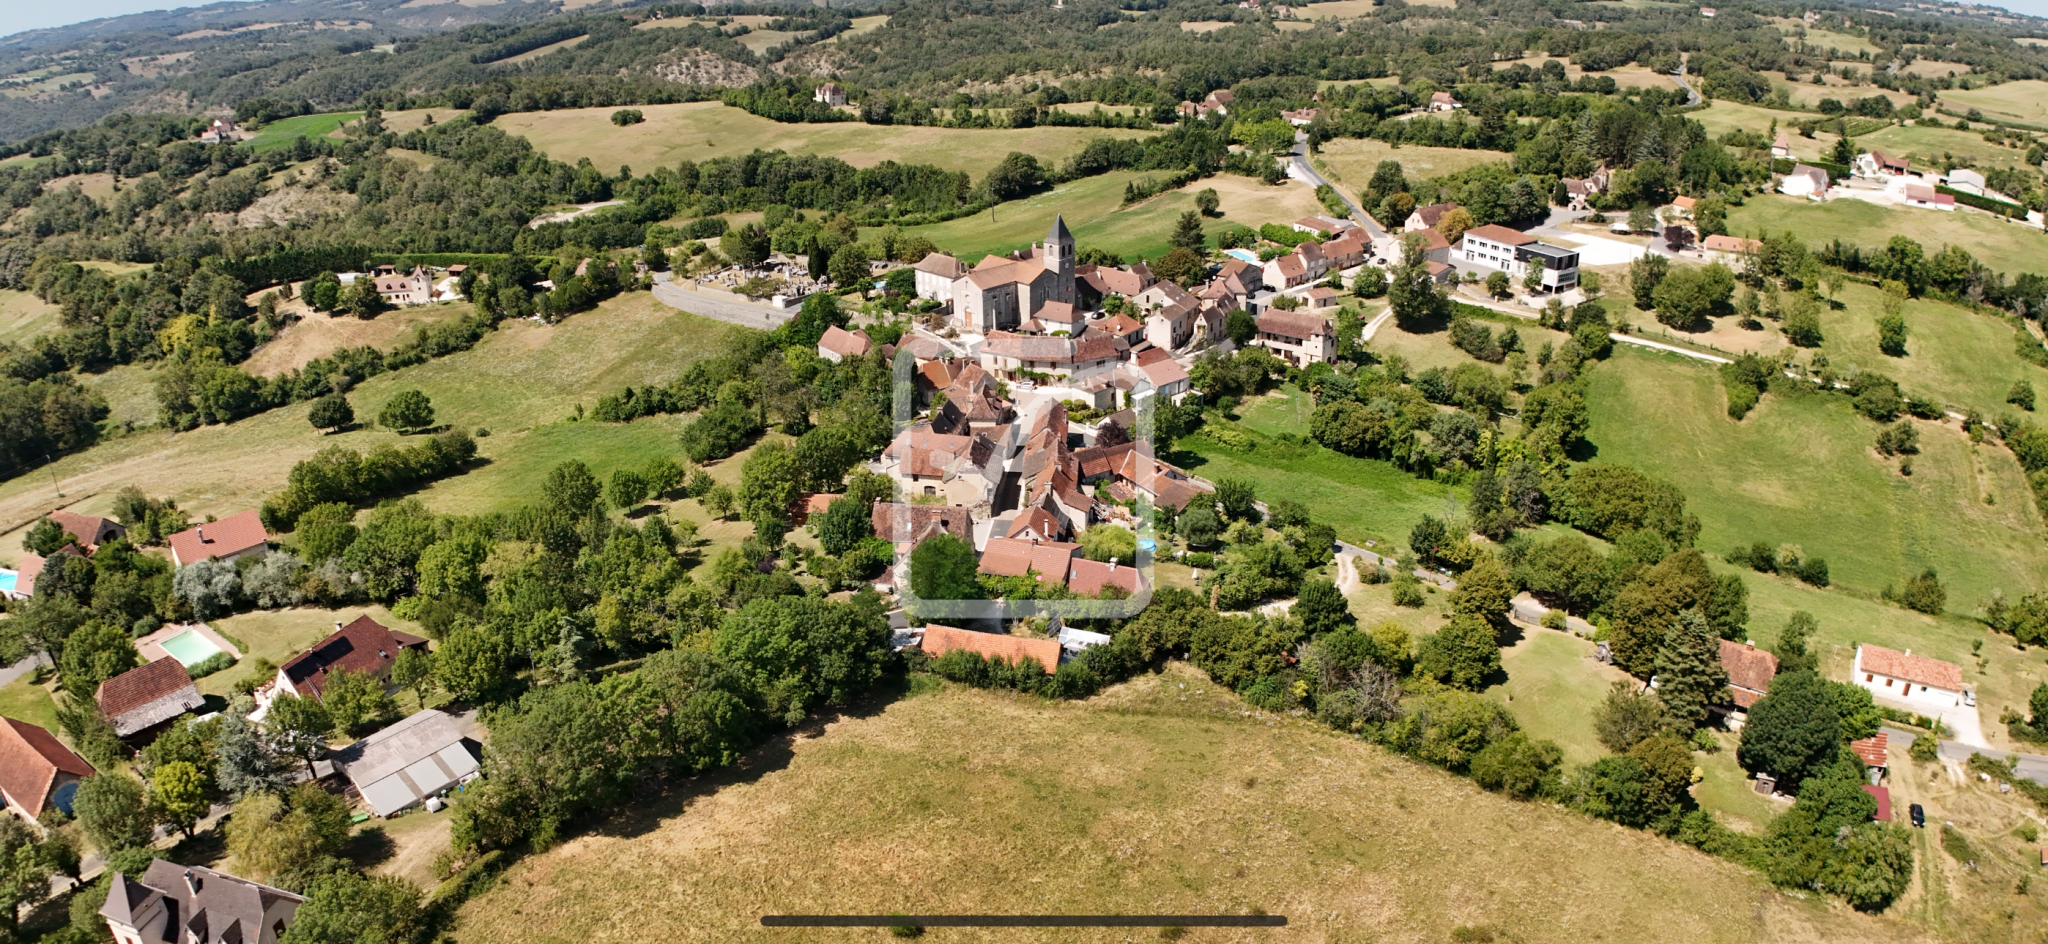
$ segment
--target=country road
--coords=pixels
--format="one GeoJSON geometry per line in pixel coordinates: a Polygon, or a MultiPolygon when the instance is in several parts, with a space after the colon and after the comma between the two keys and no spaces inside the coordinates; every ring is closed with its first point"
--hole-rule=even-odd
{"type": "Polygon", "coordinates": [[[652,293],[657,300],[674,308],[733,324],[757,328],[772,329],[793,319],[796,309],[781,310],[745,303],[691,290],[672,280],[667,272],[656,273],[652,293]]]}
{"type": "Polygon", "coordinates": [[[1294,147],[1290,155],[1291,161],[1290,174],[1314,187],[1331,186],[1343,201],[1350,212],[1353,221],[1359,223],[1373,239],[1386,238],[1388,234],[1370,215],[1365,213],[1341,190],[1332,185],[1314,169],[1308,159],[1306,133],[1296,132],[1294,147]]]}

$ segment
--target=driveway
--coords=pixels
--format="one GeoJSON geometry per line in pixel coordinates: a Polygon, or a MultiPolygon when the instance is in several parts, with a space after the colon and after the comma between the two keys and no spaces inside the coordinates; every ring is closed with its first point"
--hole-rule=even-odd
{"type": "Polygon", "coordinates": [[[39,652],[18,662],[0,669],[0,688],[32,672],[38,665],[49,665],[46,657],[39,652]]]}
{"type": "Polygon", "coordinates": [[[1369,215],[1362,212],[1341,189],[1335,188],[1315,170],[1308,159],[1306,133],[1296,132],[1294,147],[1290,155],[1289,176],[1307,183],[1313,187],[1331,186],[1345,203],[1353,221],[1359,223],[1371,238],[1380,240],[1389,234],[1369,215]]]}
{"type": "MultiPolygon", "coordinates": [[[[1937,753],[1942,760],[1965,764],[1972,754],[1982,754],[1995,760],[2002,761],[2014,756],[2019,758],[2015,774],[2048,787],[2048,756],[2034,754],[2009,752],[1962,743],[1958,740],[1941,740],[1937,753]]],[[[1888,726],[1883,728],[1891,742],[1903,746],[1910,746],[1920,735],[1888,726]]]]}

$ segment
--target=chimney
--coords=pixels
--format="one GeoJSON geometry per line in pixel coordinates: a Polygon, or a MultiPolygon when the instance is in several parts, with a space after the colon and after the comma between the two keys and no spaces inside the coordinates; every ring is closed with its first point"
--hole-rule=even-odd
{"type": "Polygon", "coordinates": [[[1112,557],[1108,562],[1110,570],[1112,573],[1116,570],[1118,563],[1118,557],[1112,557]]]}
{"type": "Polygon", "coordinates": [[[191,895],[196,896],[199,892],[202,884],[202,880],[193,870],[188,869],[183,872],[183,878],[191,895]]]}
{"type": "Polygon", "coordinates": [[[344,628],[344,624],[340,621],[334,621],[334,625],[336,632],[340,631],[344,628]]]}
{"type": "Polygon", "coordinates": [[[197,536],[202,543],[206,540],[203,531],[203,524],[195,527],[195,532],[197,536]]]}

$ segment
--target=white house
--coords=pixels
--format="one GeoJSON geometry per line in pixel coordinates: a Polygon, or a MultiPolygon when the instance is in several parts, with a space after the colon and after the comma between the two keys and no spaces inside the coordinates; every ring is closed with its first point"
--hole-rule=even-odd
{"type": "Polygon", "coordinates": [[[1821,169],[1798,163],[1781,181],[1778,188],[1779,192],[1789,195],[1806,197],[1810,199],[1822,199],[1829,187],[1829,178],[1827,172],[1821,169]]]}
{"type": "Polygon", "coordinates": [[[1930,187],[1917,184],[1908,184],[1903,189],[1905,204],[1912,207],[1951,212],[1955,211],[1956,201],[1953,195],[1940,193],[1930,187]]]}
{"type": "Polygon", "coordinates": [[[1878,700],[1934,715],[1963,706],[1966,692],[1961,668],[1952,663],[1863,643],[1857,650],[1852,681],[1868,690],[1878,700]]]}
{"type": "Polygon", "coordinates": [[[814,101],[836,107],[846,105],[847,97],[842,87],[834,83],[827,82],[820,85],[814,90],[814,101]]]}
{"type": "Polygon", "coordinates": [[[1257,334],[1251,343],[1265,347],[1292,365],[1298,367],[1330,360],[1336,352],[1335,333],[1330,321],[1321,316],[1269,308],[1256,316],[1257,334]]]}
{"type": "Polygon", "coordinates": [[[1966,168],[1958,168],[1947,174],[1947,186],[1952,189],[1977,196],[1985,195],[1986,181],[1982,173],[1966,168]]]}
{"type": "Polygon", "coordinates": [[[1576,251],[1548,245],[1527,234],[1493,223],[1466,231],[1461,240],[1460,258],[1467,263],[1502,270],[1515,279],[1522,279],[1533,265],[1542,271],[1541,284],[1546,291],[1557,292],[1574,288],[1578,283],[1579,256],[1576,251]]]}

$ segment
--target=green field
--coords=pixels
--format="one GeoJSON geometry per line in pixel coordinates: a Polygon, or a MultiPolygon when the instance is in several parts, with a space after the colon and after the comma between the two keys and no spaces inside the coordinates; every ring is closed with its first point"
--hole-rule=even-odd
{"type": "Polygon", "coordinates": [[[906,232],[923,235],[946,252],[971,261],[989,253],[1007,253],[1043,241],[1056,215],[1064,216],[1080,249],[1102,249],[1127,259],[1156,258],[1166,253],[1173,226],[1180,214],[1195,210],[1195,193],[1204,188],[1218,190],[1222,216],[1204,220],[1204,230],[1212,234],[1236,223],[1256,227],[1267,222],[1287,222],[1324,211],[1309,188],[1291,182],[1271,187],[1249,178],[1222,176],[1205,179],[1126,207],[1122,203],[1125,184],[1149,176],[1141,172],[1115,172],[1073,181],[1027,199],[1004,203],[986,212],[941,223],[909,228],[906,232]]]}
{"type": "Polygon", "coordinates": [[[510,134],[523,136],[553,159],[573,163],[586,156],[607,173],[624,164],[642,173],[657,166],[747,153],[756,149],[831,155],[861,168],[888,161],[931,164],[980,177],[1012,151],[1027,152],[1050,164],[1060,163],[1095,137],[1137,137],[1149,133],[1139,130],[1041,127],[1028,129],[972,130],[901,126],[877,126],[856,122],[810,124],[780,123],[714,102],[640,106],[646,121],[622,129],[609,122],[614,108],[587,108],[511,114],[498,117],[493,124],[510,134]]]}
{"type": "MultiPolygon", "coordinates": [[[[399,390],[418,388],[429,394],[441,423],[491,432],[477,441],[483,462],[464,475],[442,481],[422,494],[434,509],[451,513],[471,513],[530,498],[532,483],[555,461],[573,456],[586,460],[599,474],[674,452],[678,418],[663,418],[618,425],[570,421],[579,403],[587,410],[600,395],[631,385],[668,381],[690,361],[714,349],[727,326],[662,306],[644,292],[619,297],[555,326],[509,322],[473,350],[367,380],[349,395],[359,416],[371,416],[399,390]]],[[[362,429],[323,437],[306,423],[307,404],[296,404],[227,424],[180,433],[128,436],[59,460],[50,470],[0,484],[0,521],[23,521],[54,504],[53,477],[80,513],[104,513],[117,489],[132,484],[177,501],[188,513],[226,515],[255,506],[284,483],[291,465],[332,444],[366,451],[382,443],[407,441],[387,431],[362,429]]],[[[0,548],[11,557],[19,541],[0,538],[0,548]]]]}
{"type": "Polygon", "coordinates": [[[199,679],[197,683],[203,694],[228,696],[236,682],[254,675],[256,659],[267,659],[274,666],[280,665],[334,632],[338,623],[344,624],[366,615],[388,628],[419,634],[418,625],[397,618],[381,605],[371,605],[334,610],[308,607],[246,613],[215,620],[208,624],[243,651],[244,658],[231,668],[199,679]]]}
{"type": "Polygon", "coordinates": [[[61,309],[46,302],[30,292],[14,290],[0,289],[0,343],[16,344],[59,329],[61,325],[61,309]]]}
{"type": "Polygon", "coordinates": [[[32,675],[24,675],[0,689],[0,715],[38,725],[62,736],[50,686],[33,684],[32,675]]]}
{"type": "Polygon", "coordinates": [[[1699,546],[1717,553],[1754,541],[1799,544],[1807,554],[1827,558],[1836,583],[1873,593],[1931,565],[1949,588],[1949,609],[1968,613],[1998,587],[2011,596],[2040,589],[2048,550],[2020,468],[2007,450],[1973,446],[1953,427],[1920,422],[1922,453],[1913,459],[1914,475],[1905,477],[1871,448],[1878,426],[1856,415],[1844,398],[1771,396],[1741,424],[1726,418],[1724,393],[1714,372],[1674,356],[1622,348],[1589,376],[1590,439],[1602,461],[1633,465],[1677,483],[1702,524],[1699,546]]]}
{"type": "Polygon", "coordinates": [[[1908,355],[1894,359],[1879,350],[1875,322],[1882,309],[1882,294],[1871,285],[1847,284],[1839,299],[1846,309],[1823,313],[1824,351],[1831,367],[1839,371],[1874,370],[1897,379],[1904,388],[1919,395],[1938,398],[1962,413],[1974,408],[1988,418],[2009,409],[2004,400],[2014,380],[2025,379],[2039,389],[2048,390],[2048,370],[2026,362],[2015,353],[2015,328],[1999,318],[1968,311],[1954,305],[1923,299],[1909,300],[1902,313],[1909,323],[1908,355]]]}
{"type": "Polygon", "coordinates": [[[1976,107],[1990,117],[2035,124],[2048,124],[2048,81],[2036,80],[2025,80],[1971,89],[1944,90],[1939,95],[1939,102],[1964,111],[1976,107]]]}
{"type": "MultiPolygon", "coordinates": [[[[2005,147],[1987,142],[1977,132],[1938,127],[1914,126],[1908,127],[1895,125],[1854,138],[1860,149],[1880,148],[1893,157],[1910,157],[1917,169],[1940,163],[1944,156],[1969,159],[1979,165],[2023,166],[2025,150],[2005,147]]],[[[1831,145],[1834,137],[1829,134],[1826,141],[1831,145]]]]}
{"type": "Polygon", "coordinates": [[[325,136],[349,122],[362,117],[363,112],[342,112],[299,116],[272,122],[259,130],[243,144],[258,152],[292,144],[299,137],[317,138],[325,136]]]}
{"type": "Polygon", "coordinates": [[[1416,146],[1412,145],[1395,147],[1383,141],[1367,139],[1341,138],[1322,144],[1319,160],[1329,178],[1354,193],[1363,189],[1382,160],[1398,160],[1410,182],[1447,174],[1480,164],[1506,162],[1511,156],[1504,153],[1478,150],[1416,146]]]}
{"type": "Polygon", "coordinates": [[[1742,235],[1788,230],[1814,247],[1838,238],[1870,250],[1881,249],[1891,235],[1907,234],[1921,243],[1930,257],[1946,245],[1958,245],[1970,251],[1983,264],[2011,275],[2048,271],[2048,239],[2040,231],[1983,214],[1961,210],[1947,212],[1887,206],[1854,199],[1838,199],[1819,204],[1778,194],[1753,197],[1742,206],[1729,208],[1728,233],[1742,235]]]}
{"type": "Polygon", "coordinates": [[[1523,629],[1523,639],[1502,651],[1506,681],[1487,690],[1489,696],[1505,702],[1531,737],[1555,741],[1563,750],[1567,767],[1589,763],[1609,753],[1596,737],[1592,713],[1606,698],[1610,682],[1628,679],[1625,672],[1594,660],[1595,643],[1565,632],[1523,629]]]}
{"type": "MultiPolygon", "coordinates": [[[[757,938],[762,913],[1187,913],[1287,915],[1285,932],[1192,931],[1186,941],[1695,941],[1920,940],[1909,926],[1775,893],[1741,867],[1637,831],[1593,823],[1550,804],[1519,804],[1305,721],[1255,713],[1178,663],[1080,704],[954,688],[857,709],[804,736],[775,741],[734,767],[698,778],[548,852],[527,856],[458,913],[462,938],[506,942],[738,941],[757,938]]],[[[1173,939],[1151,930],[1010,929],[993,936],[944,930],[928,935],[938,940],[1129,941],[1173,939]]],[[[885,940],[875,932],[792,934],[790,941],[885,940]]]]}

